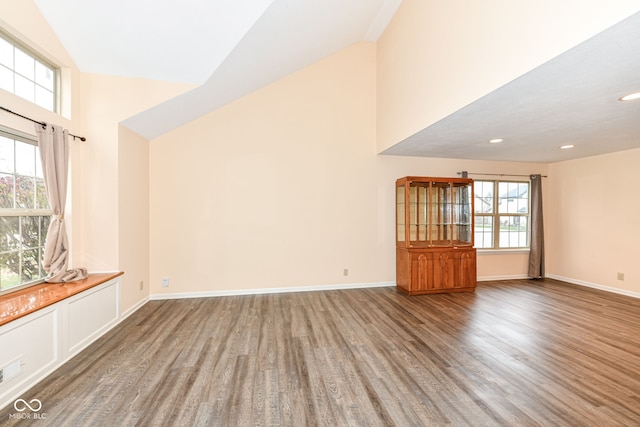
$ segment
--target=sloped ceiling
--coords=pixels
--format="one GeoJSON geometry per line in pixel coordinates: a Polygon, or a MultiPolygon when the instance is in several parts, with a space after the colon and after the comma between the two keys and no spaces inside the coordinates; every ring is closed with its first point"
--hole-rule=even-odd
{"type": "Polygon", "coordinates": [[[196,84],[203,84],[265,10],[274,0],[225,0],[221,1],[191,0],[172,1],[144,0],[112,0],[108,1],[82,0],[34,0],[80,69],[84,72],[196,84]]]}
{"type": "MultiPolygon", "coordinates": [[[[123,124],[150,140],[157,137],[359,41],[376,41],[399,6],[401,0],[184,0],[178,2],[143,0],[113,0],[106,2],[79,0],[34,0],[71,55],[81,71],[196,84],[196,88],[126,120],[123,124]]],[[[494,160],[552,162],[640,147],[640,101],[622,103],[617,98],[628,93],[640,91],[640,12],[386,150],[383,154],[494,160]],[[503,138],[504,143],[488,145],[489,138],[503,138]],[[560,150],[558,146],[576,143],[575,149],[560,150]]]]}
{"type": "Polygon", "coordinates": [[[123,124],[150,140],[357,42],[377,40],[402,0],[183,0],[178,2],[143,0],[113,0],[106,2],[75,0],[35,0],[38,6],[73,58],[81,71],[180,82],[202,84],[195,89],[126,120],[123,124]]]}

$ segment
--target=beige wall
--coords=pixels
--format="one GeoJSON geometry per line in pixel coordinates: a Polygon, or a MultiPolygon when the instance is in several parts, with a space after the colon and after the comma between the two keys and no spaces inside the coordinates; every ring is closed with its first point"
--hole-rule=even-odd
{"type": "Polygon", "coordinates": [[[640,6],[636,0],[615,0],[607,2],[600,0],[573,0],[569,1],[543,0],[516,1],[510,0],[474,1],[464,0],[404,0],[396,14],[378,42],[378,119],[377,126],[378,150],[382,151],[432,124],[545,62],[639,10],[640,6]]]}
{"type": "Polygon", "coordinates": [[[118,170],[118,238],[118,268],[126,273],[121,279],[122,288],[121,305],[124,310],[134,305],[149,294],[149,141],[121,125],[119,131],[118,170]]]}
{"type": "Polygon", "coordinates": [[[375,123],[375,45],[359,44],[150,142],[151,293],[266,288],[352,282],[373,282],[384,280],[376,269],[370,267],[382,260],[368,258],[369,248],[385,244],[385,237],[378,234],[378,213],[370,210],[378,195],[377,181],[371,181],[377,160],[373,147],[375,123]],[[170,288],[159,288],[162,277],[170,278],[170,288]],[[351,274],[345,280],[342,268],[350,268],[351,274]]]}
{"type": "Polygon", "coordinates": [[[81,148],[79,159],[80,179],[73,181],[79,195],[73,199],[78,203],[79,221],[74,226],[76,233],[74,251],[78,265],[86,266],[91,271],[104,271],[123,270],[125,274],[122,279],[121,307],[124,311],[149,289],[146,285],[142,294],[139,289],[139,281],[148,282],[148,254],[147,221],[141,218],[147,209],[148,177],[148,166],[144,158],[148,154],[143,144],[147,141],[119,126],[119,122],[178,94],[192,87],[187,85],[130,78],[81,73],[80,84],[81,102],[85,125],[85,135],[88,140],[81,148]]]}
{"type": "Polygon", "coordinates": [[[640,223],[638,219],[640,208],[640,197],[636,181],[638,164],[640,164],[640,149],[552,164],[549,168],[552,185],[546,202],[552,210],[546,231],[548,256],[547,261],[548,273],[556,277],[587,284],[592,284],[640,293],[640,264],[638,260],[638,239],[640,235],[640,223]],[[625,273],[625,281],[617,280],[617,272],[625,273]]]}
{"type": "MultiPolygon", "coordinates": [[[[378,156],[375,149],[375,44],[363,43],[353,46],[177,130],[152,141],[150,150],[151,294],[179,293],[363,283],[391,282],[395,281],[394,184],[396,179],[405,175],[455,176],[461,170],[491,173],[546,173],[547,165],[378,156]],[[160,287],[162,277],[171,279],[169,288],[160,287]],[[349,277],[342,276],[345,268],[349,269],[349,277]]],[[[511,268],[517,255],[491,255],[494,267],[486,268],[485,275],[501,275],[499,258],[521,277],[527,270],[511,268]]]]}

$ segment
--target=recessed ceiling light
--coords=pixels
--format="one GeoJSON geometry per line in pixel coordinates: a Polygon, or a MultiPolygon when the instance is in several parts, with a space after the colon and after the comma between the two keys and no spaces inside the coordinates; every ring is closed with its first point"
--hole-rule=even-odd
{"type": "Polygon", "coordinates": [[[618,99],[621,101],[628,101],[633,100],[640,99],[640,92],[635,92],[637,93],[632,93],[627,95],[620,98],[618,99]]]}
{"type": "Polygon", "coordinates": [[[495,138],[497,139],[493,139],[489,140],[489,143],[495,144],[498,143],[503,142],[503,139],[499,138],[495,138]]]}
{"type": "Polygon", "coordinates": [[[559,148],[563,149],[570,149],[575,147],[575,145],[573,144],[567,144],[569,145],[564,145],[559,148]]]}

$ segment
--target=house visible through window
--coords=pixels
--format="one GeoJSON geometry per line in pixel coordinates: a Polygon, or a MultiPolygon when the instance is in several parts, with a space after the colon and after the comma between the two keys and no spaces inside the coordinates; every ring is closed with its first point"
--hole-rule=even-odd
{"type": "Polygon", "coordinates": [[[480,248],[492,248],[496,249],[509,248],[528,248],[530,231],[529,222],[530,209],[529,198],[529,182],[483,181],[474,181],[475,247],[480,248]]]}
{"type": "Polygon", "coordinates": [[[43,270],[41,261],[43,256],[45,238],[51,215],[48,205],[37,144],[35,140],[30,140],[22,135],[14,135],[0,130],[0,292],[41,280],[46,275],[43,270]]]}
{"type": "Polygon", "coordinates": [[[44,59],[32,53],[25,47],[14,42],[8,37],[0,32],[0,88],[12,93],[51,111],[57,111],[57,95],[58,69],[44,59]]]}

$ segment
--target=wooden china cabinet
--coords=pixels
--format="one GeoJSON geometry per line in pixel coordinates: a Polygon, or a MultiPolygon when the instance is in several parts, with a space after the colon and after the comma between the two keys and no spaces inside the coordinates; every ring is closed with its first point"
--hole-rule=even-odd
{"type": "Polygon", "coordinates": [[[476,252],[473,237],[474,224],[473,213],[473,179],[462,178],[405,177],[396,181],[396,277],[397,289],[410,295],[453,292],[474,292],[476,285],[476,252]]]}

